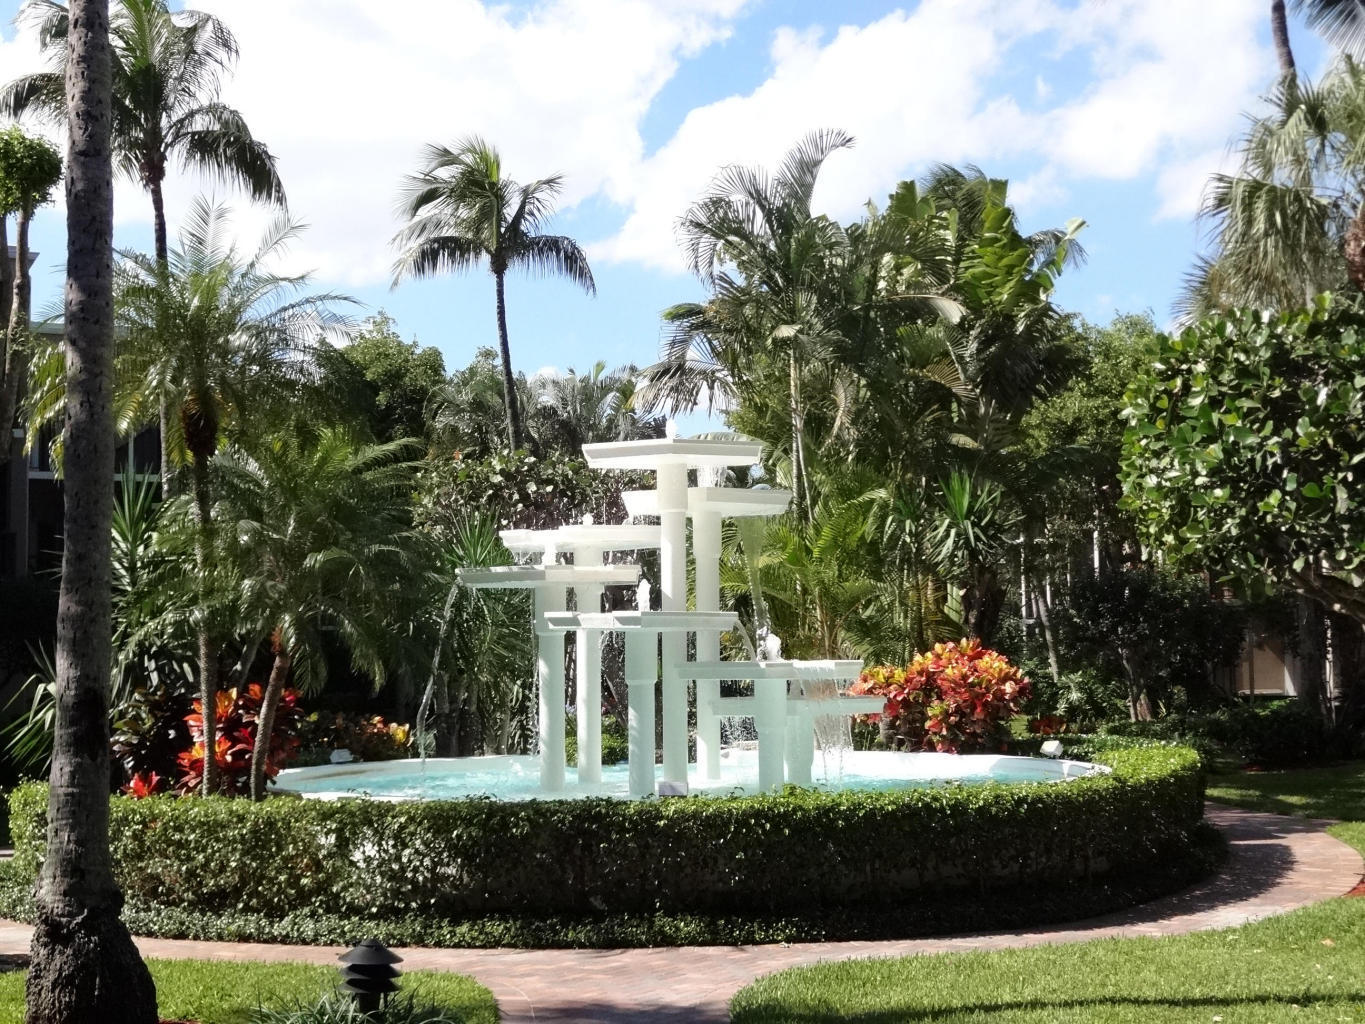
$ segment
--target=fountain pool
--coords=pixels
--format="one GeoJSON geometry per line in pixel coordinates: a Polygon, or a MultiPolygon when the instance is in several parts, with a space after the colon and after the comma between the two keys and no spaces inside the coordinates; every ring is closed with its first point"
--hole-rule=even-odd
{"type": "MultiPolygon", "coordinates": [[[[497,756],[375,762],[315,766],[283,770],[277,778],[278,790],[313,799],[368,798],[393,801],[482,797],[501,800],[566,799],[599,796],[629,798],[629,765],[602,766],[600,783],[580,783],[572,766],[567,771],[563,790],[547,794],[540,785],[541,758],[527,755],[497,756]]],[[[881,791],[988,782],[1059,782],[1095,773],[1107,773],[1109,769],[1084,762],[1001,755],[967,755],[873,751],[844,752],[841,776],[836,784],[815,782],[813,788],[881,791]]],[[[758,793],[758,752],[750,749],[728,749],[722,753],[720,779],[708,779],[692,765],[688,791],[695,795],[725,796],[758,793]]],[[[662,766],[656,766],[656,774],[662,778],[662,766]]]]}

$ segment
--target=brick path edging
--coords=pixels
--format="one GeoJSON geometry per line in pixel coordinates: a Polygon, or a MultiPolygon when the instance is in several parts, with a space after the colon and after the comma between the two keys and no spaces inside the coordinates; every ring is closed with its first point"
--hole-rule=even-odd
{"type": "MultiPolygon", "coordinates": [[[[445,949],[402,949],[406,969],[448,970],[471,975],[494,992],[505,1024],[628,1024],[718,1024],[728,1019],[726,1006],[733,993],[760,975],[798,965],[838,959],[992,949],[1083,941],[1101,937],[1170,935],[1233,926],[1345,894],[1360,884],[1365,868],[1358,852],[1324,832],[1327,822],[1282,817],[1209,804],[1206,817],[1229,838],[1229,858],[1217,875],[1187,890],[1138,907],[1078,923],[1026,931],[878,942],[861,941],[760,946],[593,950],[445,949]]],[[[229,960],[294,961],[335,965],[338,948],[152,939],[137,940],[144,956],[229,960]]],[[[0,921],[0,955],[26,952],[31,929],[23,924],[0,921]]]]}

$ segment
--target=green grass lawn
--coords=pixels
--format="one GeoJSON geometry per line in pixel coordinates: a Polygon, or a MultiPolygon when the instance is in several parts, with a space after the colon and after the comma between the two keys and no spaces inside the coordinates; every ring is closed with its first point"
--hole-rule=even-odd
{"type": "MultiPolygon", "coordinates": [[[[150,960],[150,966],[156,983],[160,1015],[168,1019],[189,1018],[208,1024],[242,1024],[257,1005],[281,1008],[312,1002],[336,988],[339,973],[333,968],[306,965],[178,960],[150,960]]],[[[498,1015],[492,994],[471,979],[459,975],[430,972],[414,972],[401,978],[402,991],[416,993],[418,1000],[456,1015],[466,1024],[497,1024],[498,1015]]],[[[19,1024],[24,1018],[24,977],[19,973],[0,975],[0,1024],[19,1024]]]]}
{"type": "MultiPolygon", "coordinates": [[[[845,962],[791,970],[761,979],[740,992],[731,1004],[732,1021],[742,1024],[856,1021],[860,1024],[981,1024],[1195,1024],[1365,1023],[1365,899],[1340,899],[1235,929],[1158,939],[1106,940],[1048,948],[845,962]]],[[[1215,776],[1208,796],[1254,809],[1348,819],[1331,830],[1338,837],[1365,852],[1365,765],[1355,764],[1325,769],[1215,776]]]]}

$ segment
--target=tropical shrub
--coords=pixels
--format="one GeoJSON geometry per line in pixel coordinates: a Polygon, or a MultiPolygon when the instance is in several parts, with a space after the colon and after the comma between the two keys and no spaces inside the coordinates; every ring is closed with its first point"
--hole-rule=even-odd
{"type": "Polygon", "coordinates": [[[316,712],[302,719],[299,725],[299,739],[303,761],[322,763],[329,759],[331,752],[344,749],[361,761],[379,761],[405,758],[412,755],[412,730],[409,724],[386,721],[383,717],[341,712],[334,713],[316,712]]]}
{"type": "MultiPolygon", "coordinates": [[[[252,683],[242,692],[235,688],[219,692],[215,714],[217,727],[214,757],[218,770],[220,793],[227,795],[246,795],[250,790],[251,758],[264,691],[262,685],[252,683]]],[[[267,778],[273,780],[280,770],[296,756],[300,743],[298,735],[302,712],[297,706],[298,692],[287,688],[282,695],[275,717],[266,769],[267,778]]],[[[202,787],[205,757],[202,703],[195,699],[192,713],[185,716],[193,744],[177,756],[180,774],[176,788],[182,794],[196,793],[202,787]]]]}
{"type": "Polygon", "coordinates": [[[122,768],[123,778],[130,786],[136,779],[154,776],[165,780],[176,775],[179,755],[194,742],[185,716],[193,704],[188,695],[176,686],[152,684],[136,687],[113,713],[111,751],[115,764],[122,768]]]}
{"type": "MultiPolygon", "coordinates": [[[[609,765],[627,762],[629,754],[627,728],[617,719],[610,715],[603,715],[601,727],[602,764],[609,765]]],[[[570,766],[577,763],[577,748],[576,715],[566,715],[566,761],[570,766]]]]}
{"type": "Polygon", "coordinates": [[[1030,682],[1002,655],[983,646],[975,639],[936,644],[931,651],[917,655],[907,668],[879,666],[866,670],[851,689],[852,694],[885,696],[887,727],[883,735],[893,745],[908,749],[958,753],[1005,750],[1009,740],[1009,720],[1020,710],[1030,691],[1030,682]]]}

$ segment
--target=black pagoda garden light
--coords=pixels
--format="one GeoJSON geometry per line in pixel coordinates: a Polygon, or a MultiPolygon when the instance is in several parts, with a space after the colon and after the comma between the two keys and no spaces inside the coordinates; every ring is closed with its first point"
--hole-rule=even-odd
{"type": "Polygon", "coordinates": [[[375,939],[366,939],[338,958],[344,966],[340,970],[342,978],[341,990],[351,996],[358,1010],[367,1013],[380,1010],[387,996],[398,991],[397,979],[401,973],[394,965],[404,960],[375,939]]]}

